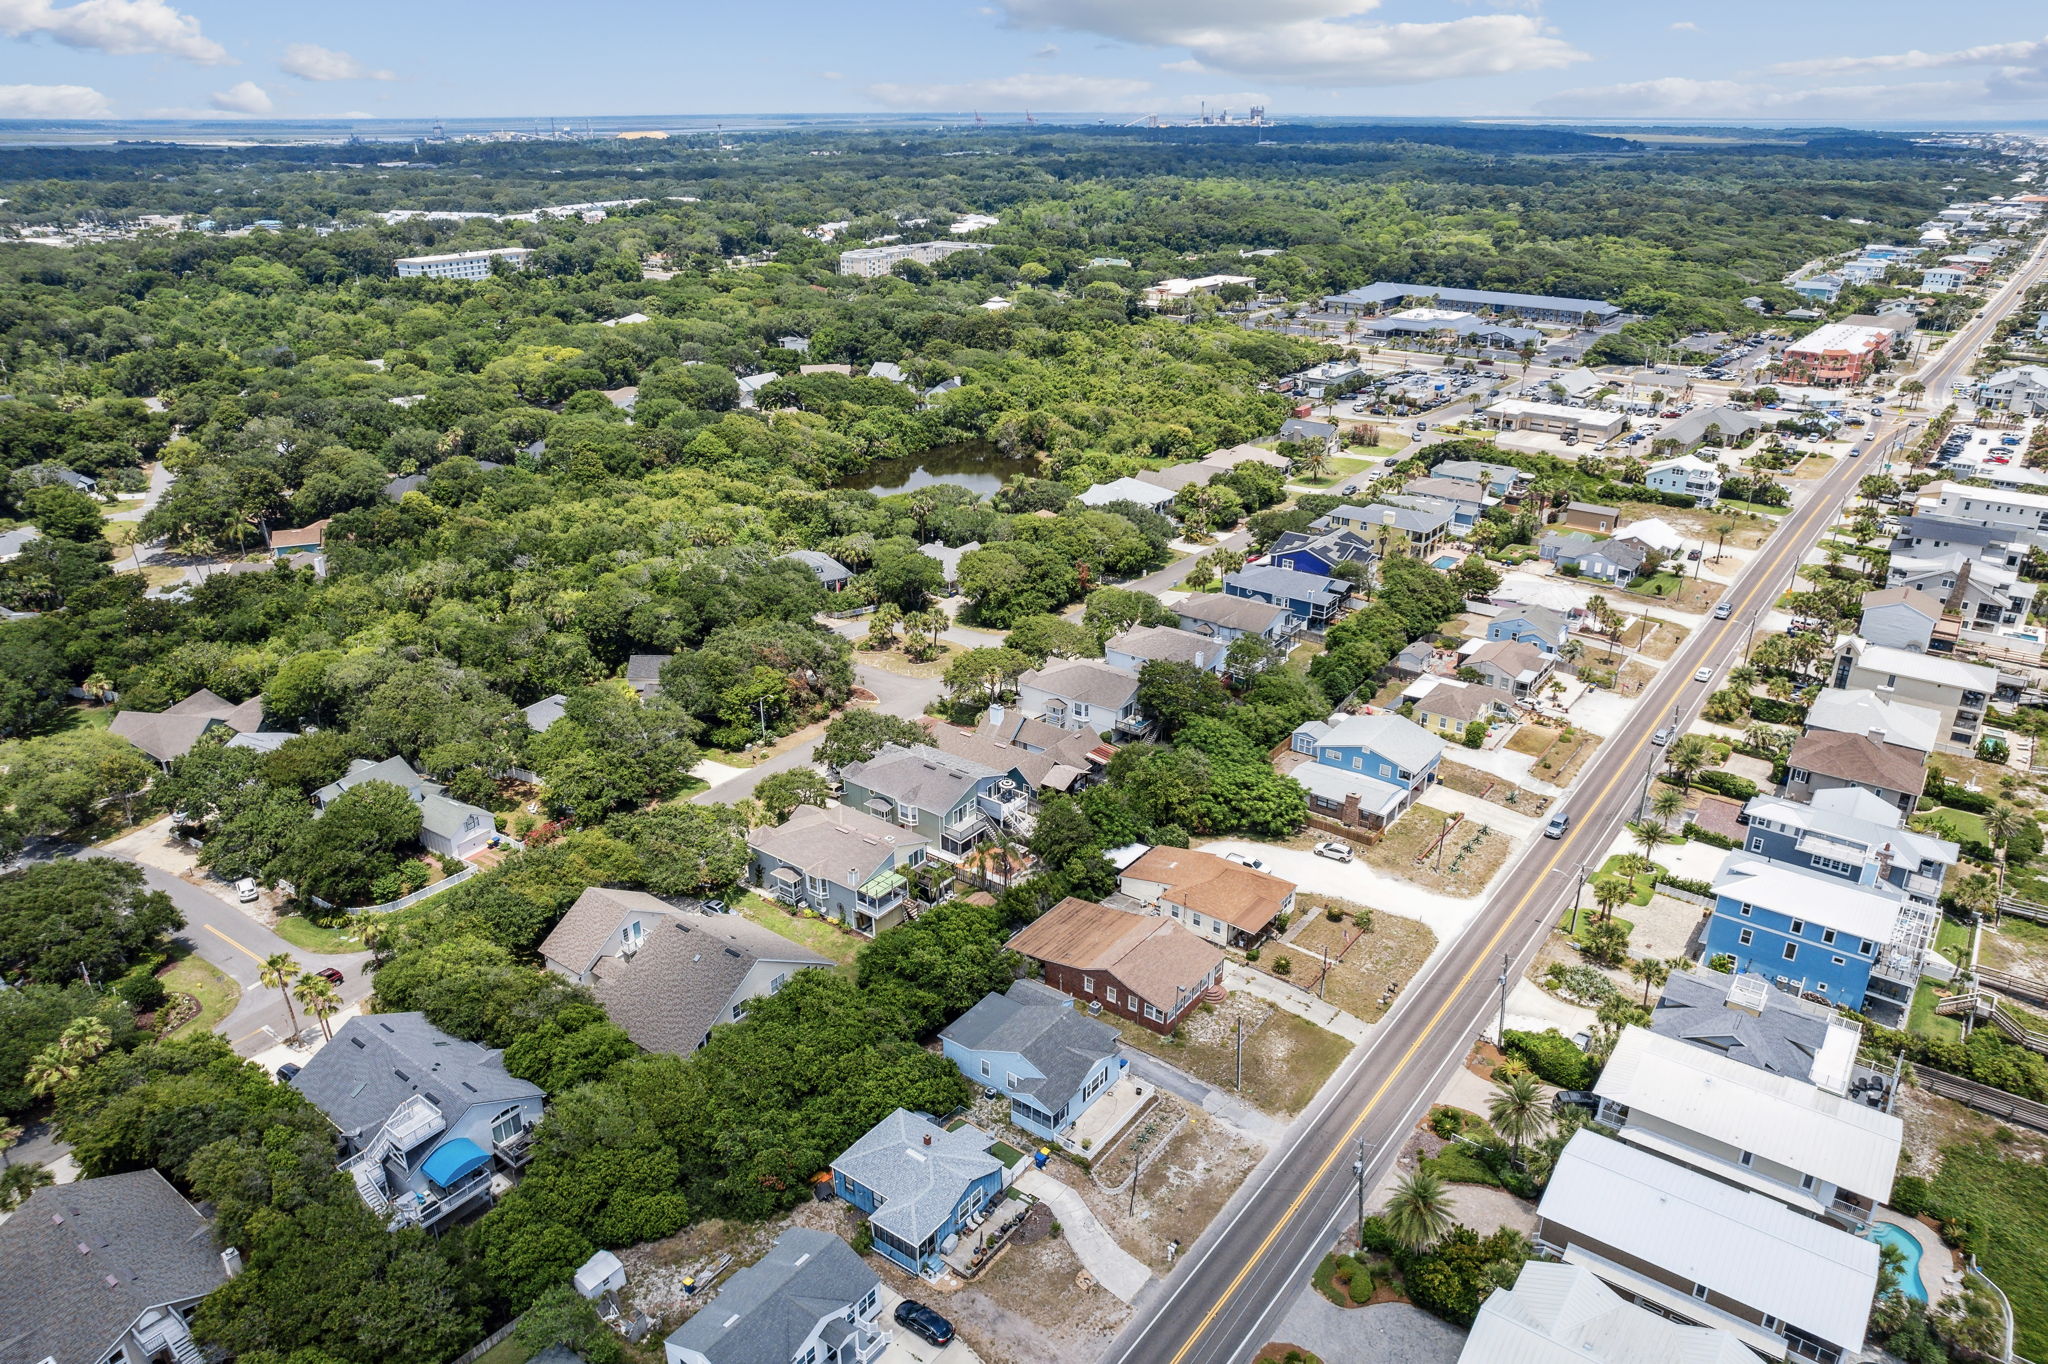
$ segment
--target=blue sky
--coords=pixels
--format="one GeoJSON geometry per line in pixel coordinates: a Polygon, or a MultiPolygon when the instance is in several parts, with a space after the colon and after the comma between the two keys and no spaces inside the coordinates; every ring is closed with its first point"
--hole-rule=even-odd
{"type": "Polygon", "coordinates": [[[1166,115],[1263,103],[1274,116],[1359,114],[1884,121],[2022,121],[2048,117],[2048,14],[2037,0],[1988,0],[1956,10],[1896,0],[1821,3],[1574,0],[786,0],[773,4],[534,0],[350,0],[322,5],[232,0],[0,0],[0,117],[481,117],[875,111],[1080,111],[1166,115]]]}

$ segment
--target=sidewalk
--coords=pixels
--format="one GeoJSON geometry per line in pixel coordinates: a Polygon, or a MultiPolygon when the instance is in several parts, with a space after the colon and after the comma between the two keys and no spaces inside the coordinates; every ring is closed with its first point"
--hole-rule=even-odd
{"type": "Polygon", "coordinates": [[[1374,1026],[1332,1006],[1305,990],[1283,983],[1264,973],[1228,960],[1225,965],[1225,984],[1230,989],[1244,992],[1265,1000],[1315,1025],[1340,1036],[1356,1045],[1365,1042],[1371,1035],[1374,1026]]]}
{"type": "Polygon", "coordinates": [[[1098,1221],[1078,1193],[1043,1171],[1032,1167],[1017,1179],[1015,1187],[1045,1202],[1051,1208],[1067,1240],[1082,1263],[1102,1287],[1129,1305],[1151,1279],[1151,1270],[1122,1248],[1098,1221]]]}
{"type": "Polygon", "coordinates": [[[1243,1136],[1270,1149],[1285,1135],[1288,1124],[1246,1104],[1232,1095],[1194,1077],[1164,1061],[1147,1053],[1132,1051],[1123,1054],[1129,1062],[1128,1073],[1131,1078],[1154,1086],[1199,1107],[1204,1113],[1243,1136]]]}

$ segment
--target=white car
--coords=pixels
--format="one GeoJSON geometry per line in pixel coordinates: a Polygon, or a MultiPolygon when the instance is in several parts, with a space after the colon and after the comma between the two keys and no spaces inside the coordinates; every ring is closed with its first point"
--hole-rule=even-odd
{"type": "Polygon", "coordinates": [[[1257,870],[1263,870],[1263,860],[1233,852],[1224,854],[1226,860],[1257,870]]]}
{"type": "Polygon", "coordinates": [[[1704,683],[1712,679],[1715,670],[1710,666],[1704,666],[1697,670],[1694,676],[1695,682],[1704,683]]]}
{"type": "Polygon", "coordinates": [[[1313,850],[1314,855],[1339,862],[1348,863],[1354,860],[1354,852],[1349,844],[1332,841],[1317,842],[1313,850]]]}

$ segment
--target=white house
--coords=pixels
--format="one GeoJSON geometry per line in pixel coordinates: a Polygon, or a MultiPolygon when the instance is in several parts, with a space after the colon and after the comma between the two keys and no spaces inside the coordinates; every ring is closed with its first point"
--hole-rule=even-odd
{"type": "Polygon", "coordinates": [[[2002,369],[1983,379],[1977,386],[1977,400],[1980,405],[2038,415],[2048,411],[2048,367],[2037,365],[2020,365],[2002,369]]]}
{"type": "Polygon", "coordinates": [[[1684,455],[1652,465],[1645,472],[1645,482],[1648,487],[1661,492],[1690,496],[1698,507],[1709,507],[1719,498],[1724,473],[1718,465],[1693,455],[1684,455]]]}
{"type": "Polygon", "coordinates": [[[1139,679],[1136,673],[1094,659],[1049,660],[1045,668],[1030,670],[1018,677],[1019,706],[1027,717],[1041,720],[1063,729],[1110,733],[1125,738],[1141,738],[1150,727],[1136,700],[1139,679]]]}

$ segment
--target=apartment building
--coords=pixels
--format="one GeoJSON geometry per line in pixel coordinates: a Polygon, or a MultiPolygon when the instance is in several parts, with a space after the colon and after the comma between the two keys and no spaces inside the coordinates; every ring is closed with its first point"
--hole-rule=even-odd
{"type": "Polygon", "coordinates": [[[1968,752],[1974,747],[1981,731],[1985,710],[1999,682],[1996,669],[1939,655],[1920,653],[1870,643],[1857,637],[1848,638],[1838,654],[1831,686],[1838,688],[1869,688],[1888,700],[1899,700],[1937,712],[1941,718],[1939,747],[1954,752],[1968,752]]]}
{"type": "Polygon", "coordinates": [[[425,277],[470,280],[484,280],[492,275],[495,262],[502,261],[510,269],[524,269],[535,252],[530,248],[508,247],[399,258],[393,262],[399,278],[425,277]]]}
{"type": "Polygon", "coordinates": [[[965,251],[984,251],[990,249],[989,244],[958,241],[928,241],[857,248],[840,253],[837,272],[843,275],[873,278],[888,274],[899,264],[909,262],[931,265],[949,256],[965,251]]]}
{"type": "Polygon", "coordinates": [[[1891,329],[1830,322],[1787,347],[1781,357],[1789,378],[1796,382],[1825,386],[1863,383],[1874,372],[1879,358],[1889,353],[1895,338],[1891,329]]]}

